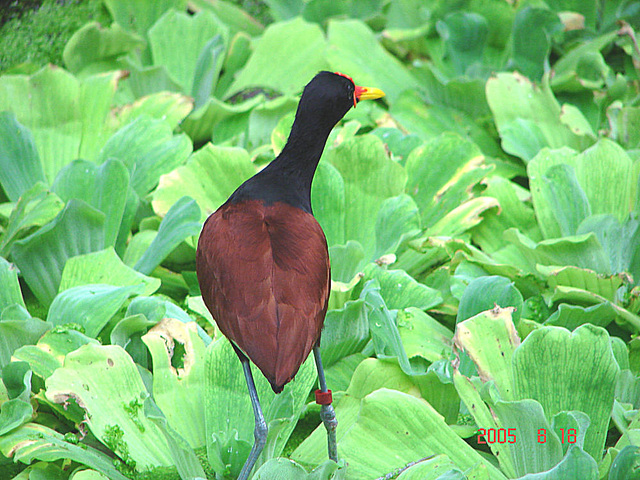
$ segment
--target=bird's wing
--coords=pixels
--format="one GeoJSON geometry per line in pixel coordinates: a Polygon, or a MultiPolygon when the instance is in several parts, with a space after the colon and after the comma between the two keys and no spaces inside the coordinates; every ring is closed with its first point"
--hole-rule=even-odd
{"type": "Polygon", "coordinates": [[[253,200],[224,205],[207,220],[200,237],[197,255],[197,271],[203,298],[222,332],[247,354],[269,380],[275,390],[279,391],[292,378],[319,338],[327,307],[329,292],[329,262],[326,240],[320,226],[312,215],[289,205],[277,202],[268,206],[259,201],[253,200]]]}

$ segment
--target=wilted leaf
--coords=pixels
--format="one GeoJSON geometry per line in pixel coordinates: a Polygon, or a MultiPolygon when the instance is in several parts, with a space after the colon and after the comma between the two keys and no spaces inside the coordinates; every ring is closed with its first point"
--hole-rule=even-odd
{"type": "Polygon", "coordinates": [[[204,405],[206,394],[204,389],[205,347],[204,342],[199,338],[194,322],[186,323],[170,318],[165,318],[141,338],[153,358],[153,388],[154,400],[165,416],[169,425],[183,436],[192,448],[205,447],[205,438],[204,405]]]}
{"type": "Polygon", "coordinates": [[[87,445],[75,445],[66,441],[63,435],[45,426],[34,423],[30,423],[0,437],[0,450],[6,456],[22,462],[28,464],[37,459],[49,462],[61,459],[71,460],[90,467],[105,474],[110,480],[128,480],[114,466],[111,457],[96,449],[87,445]]]}
{"type": "Polygon", "coordinates": [[[520,340],[515,329],[512,319],[513,307],[502,308],[496,307],[494,309],[483,312],[457,324],[454,341],[458,349],[467,353],[474,363],[483,382],[494,381],[502,400],[509,401],[515,399],[512,360],[513,353],[520,344],[520,340]]]}
{"type": "Polygon", "coordinates": [[[64,367],[56,370],[46,381],[46,396],[50,401],[62,404],[72,397],[86,413],[86,424],[97,438],[129,465],[139,471],[160,466],[168,466],[172,464],[166,440],[156,425],[145,416],[144,404],[150,397],[134,363],[123,348],[116,346],[100,346],[88,344],[68,354],[65,358],[64,367]]]}

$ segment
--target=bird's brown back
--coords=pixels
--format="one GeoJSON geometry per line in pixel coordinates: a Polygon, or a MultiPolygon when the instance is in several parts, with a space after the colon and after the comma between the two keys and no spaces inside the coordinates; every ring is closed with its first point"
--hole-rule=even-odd
{"type": "Polygon", "coordinates": [[[286,203],[278,202],[268,205],[258,199],[224,205],[208,218],[200,237],[197,253],[197,272],[203,299],[223,334],[233,341],[258,367],[269,381],[274,391],[279,392],[294,376],[319,338],[327,308],[330,286],[330,270],[326,239],[320,226],[312,215],[286,203]]]}

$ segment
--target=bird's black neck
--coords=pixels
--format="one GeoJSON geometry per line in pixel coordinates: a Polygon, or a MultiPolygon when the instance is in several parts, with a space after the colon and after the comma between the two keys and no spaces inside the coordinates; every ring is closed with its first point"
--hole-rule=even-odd
{"type": "Polygon", "coordinates": [[[311,183],[328,137],[333,126],[298,113],[286,145],[278,156],[267,167],[243,184],[232,196],[231,201],[239,201],[249,199],[261,200],[268,205],[277,202],[288,203],[312,214],[310,199],[311,183]]]}

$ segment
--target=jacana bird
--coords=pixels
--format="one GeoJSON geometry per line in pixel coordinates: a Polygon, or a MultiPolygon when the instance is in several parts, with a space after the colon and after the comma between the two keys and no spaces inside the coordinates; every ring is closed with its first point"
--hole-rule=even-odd
{"type": "Polygon", "coordinates": [[[320,389],[316,391],[316,401],[321,404],[321,417],[328,433],[329,457],[337,462],[336,421],[325,379],[319,351],[319,340],[327,308],[330,289],[330,265],[326,239],[320,225],[313,216],[310,195],[312,180],[329,134],[338,121],[361,100],[379,98],[385,95],[380,89],[356,86],[351,78],[343,74],[324,71],[317,74],[304,89],[287,143],[279,155],[265,168],[242,184],[223,205],[206,220],[198,242],[196,262],[198,279],[203,299],[221,331],[231,342],[242,364],[255,416],[254,444],[238,479],[244,480],[248,477],[266,442],[267,428],[253,380],[249,360],[257,366],[268,380],[275,393],[280,393],[313,349],[318,373],[320,389]]]}

